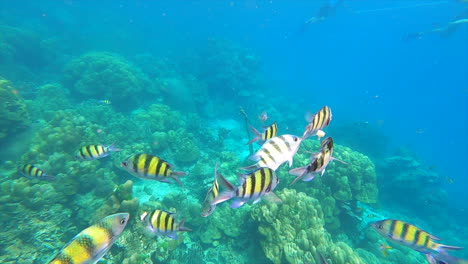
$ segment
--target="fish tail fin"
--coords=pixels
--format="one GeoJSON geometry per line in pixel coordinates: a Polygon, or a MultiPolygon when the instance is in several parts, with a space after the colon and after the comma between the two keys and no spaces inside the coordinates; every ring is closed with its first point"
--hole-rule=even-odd
{"type": "Polygon", "coordinates": [[[248,145],[261,139],[261,133],[252,126],[250,126],[250,128],[255,135],[256,136],[247,143],[245,144],[248,145]]]}
{"type": "Polygon", "coordinates": [[[221,193],[211,202],[211,205],[215,205],[228,200],[234,197],[235,195],[235,191],[225,191],[221,193]]]}
{"type": "Polygon", "coordinates": [[[48,175],[44,174],[40,177],[44,180],[49,181],[53,181],[57,178],[53,175],[48,175]]]}
{"type": "Polygon", "coordinates": [[[170,177],[174,179],[181,187],[185,189],[185,187],[181,181],[180,181],[179,177],[186,175],[186,173],[181,171],[172,171],[170,177]]]}
{"type": "Polygon", "coordinates": [[[302,178],[307,172],[307,167],[309,166],[303,166],[305,167],[301,167],[290,170],[289,173],[290,174],[297,176],[291,183],[290,185],[294,184],[296,182],[302,178]]]}
{"type": "Polygon", "coordinates": [[[110,145],[106,147],[106,150],[110,152],[115,152],[123,150],[117,147],[116,146],[116,142],[115,142],[110,145]]]}
{"type": "Polygon", "coordinates": [[[211,203],[211,205],[215,205],[222,202],[226,201],[234,197],[235,195],[235,188],[222,174],[218,173],[218,178],[220,181],[221,185],[223,185],[227,190],[219,194],[211,203]]]}
{"type": "Polygon", "coordinates": [[[460,250],[464,248],[462,247],[452,246],[436,243],[434,243],[434,245],[433,250],[434,250],[440,253],[446,253],[447,250],[460,250]]]}
{"type": "Polygon", "coordinates": [[[221,173],[217,173],[217,177],[220,181],[221,185],[230,191],[235,191],[235,189],[234,185],[225,178],[221,173]]]}
{"type": "Polygon", "coordinates": [[[185,232],[190,232],[193,230],[184,226],[185,220],[186,219],[183,219],[179,222],[178,227],[178,231],[185,232]]]}

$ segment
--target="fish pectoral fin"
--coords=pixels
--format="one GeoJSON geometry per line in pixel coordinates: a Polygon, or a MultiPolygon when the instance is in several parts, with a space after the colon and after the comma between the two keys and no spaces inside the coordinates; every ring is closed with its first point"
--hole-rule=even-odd
{"type": "Polygon", "coordinates": [[[331,157],[331,160],[337,161],[343,164],[348,165],[350,164],[334,157],[331,157]]]}
{"type": "Polygon", "coordinates": [[[290,170],[289,173],[290,174],[297,176],[291,183],[290,185],[294,184],[296,182],[302,178],[307,174],[307,167],[309,166],[303,166],[305,167],[301,167],[290,170]]]}
{"type": "Polygon", "coordinates": [[[282,203],[282,201],[275,193],[271,192],[269,193],[264,196],[266,201],[275,203],[279,204],[277,203],[282,203]]]}
{"type": "Polygon", "coordinates": [[[240,207],[248,201],[246,200],[237,199],[236,201],[235,199],[235,201],[231,203],[230,207],[233,208],[238,208],[240,207]]]}

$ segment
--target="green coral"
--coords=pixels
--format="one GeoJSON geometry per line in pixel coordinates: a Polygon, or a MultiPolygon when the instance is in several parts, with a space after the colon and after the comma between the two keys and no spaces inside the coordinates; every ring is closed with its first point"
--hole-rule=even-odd
{"type": "Polygon", "coordinates": [[[28,127],[30,123],[29,114],[27,110],[26,105],[23,99],[19,96],[17,92],[9,81],[5,79],[0,77],[0,102],[1,100],[0,109],[0,140],[4,138],[15,134],[23,130],[28,127]]]}
{"type": "Polygon", "coordinates": [[[275,264],[284,263],[320,263],[319,254],[323,255],[333,263],[338,264],[364,264],[365,262],[346,244],[342,242],[334,243],[330,235],[324,227],[324,216],[319,201],[302,193],[298,193],[294,190],[284,189],[276,194],[282,199],[282,204],[266,203],[252,208],[251,216],[258,223],[258,231],[263,238],[261,241],[262,247],[267,257],[275,264]]]}
{"type": "MultiPolygon", "coordinates": [[[[316,176],[313,182],[317,182],[321,189],[324,188],[327,193],[324,197],[327,197],[329,192],[333,198],[339,201],[359,201],[367,203],[376,203],[378,197],[377,180],[375,167],[371,160],[366,156],[349,148],[340,145],[334,144],[334,149],[333,156],[347,163],[345,164],[335,161],[330,162],[326,169],[326,171],[322,177],[316,176]]],[[[296,166],[304,166],[310,162],[310,154],[301,152],[296,155],[294,159],[296,166]]],[[[314,152],[319,150],[319,142],[315,140],[306,140],[301,145],[301,149],[314,152]]],[[[299,187],[302,191],[304,187],[299,187]]]]}
{"type": "Polygon", "coordinates": [[[76,94],[84,98],[91,98],[100,100],[105,99],[111,100],[114,107],[124,110],[130,109],[136,106],[143,101],[144,94],[143,92],[150,84],[148,78],[135,66],[120,56],[116,54],[105,52],[92,52],[83,55],[71,61],[65,68],[64,84],[76,94]]]}

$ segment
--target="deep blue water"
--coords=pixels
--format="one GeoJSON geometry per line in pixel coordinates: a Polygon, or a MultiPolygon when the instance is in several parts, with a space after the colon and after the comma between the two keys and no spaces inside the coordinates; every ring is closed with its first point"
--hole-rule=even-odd
{"type": "MultiPolygon", "coordinates": [[[[449,35],[429,31],[447,24],[468,8],[468,3],[453,0],[439,1],[392,1],[344,0],[333,15],[321,22],[305,25],[305,21],[314,16],[325,1],[72,1],[32,1],[0,1],[0,23],[33,31],[44,40],[53,41],[54,55],[35,68],[34,58],[30,56],[31,81],[38,85],[62,80],[62,68],[70,59],[90,51],[110,51],[129,57],[146,53],[171,59],[180,64],[190,55],[207,46],[207,42],[213,39],[225,39],[249,50],[260,62],[261,89],[249,97],[247,109],[260,113],[262,109],[267,109],[272,97],[284,120],[294,112],[296,119],[290,124],[301,124],[293,133],[300,134],[305,123],[302,117],[307,111],[314,112],[326,104],[333,109],[333,124],[343,129],[336,132],[336,140],[351,144],[377,162],[379,158],[393,155],[398,148],[408,148],[429,167],[445,179],[452,178],[454,182],[443,180],[431,188],[446,189],[449,200],[444,219],[456,216],[452,223],[466,227],[468,223],[468,168],[466,162],[468,155],[468,23],[463,24],[449,35]],[[405,40],[403,36],[416,32],[427,32],[419,39],[405,40]],[[365,126],[377,134],[353,134],[365,126]]],[[[461,241],[467,235],[459,233],[461,241]]],[[[186,65],[188,71],[196,66],[186,65]]]]}

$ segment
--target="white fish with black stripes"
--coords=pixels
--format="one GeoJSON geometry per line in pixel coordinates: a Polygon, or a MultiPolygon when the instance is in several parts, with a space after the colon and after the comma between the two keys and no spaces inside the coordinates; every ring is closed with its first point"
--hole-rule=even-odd
{"type": "Polygon", "coordinates": [[[244,170],[249,170],[264,167],[270,168],[275,170],[282,164],[287,161],[289,163],[289,167],[291,167],[293,163],[293,158],[297,151],[299,147],[302,140],[299,136],[291,135],[288,134],[274,137],[266,141],[256,153],[249,158],[257,162],[257,163],[248,167],[240,168],[244,170]]]}

